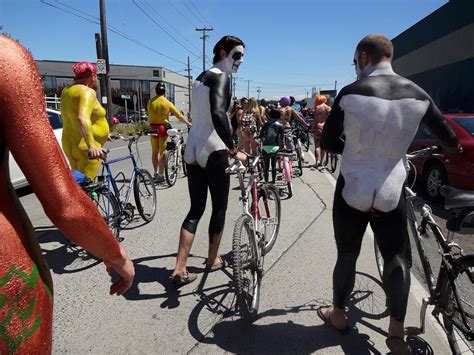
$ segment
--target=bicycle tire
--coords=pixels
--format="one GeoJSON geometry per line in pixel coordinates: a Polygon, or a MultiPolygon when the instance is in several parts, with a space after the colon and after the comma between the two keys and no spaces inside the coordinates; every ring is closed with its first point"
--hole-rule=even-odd
{"type": "Polygon", "coordinates": [[[303,158],[301,145],[300,142],[297,146],[297,151],[296,149],[298,162],[299,176],[301,176],[303,175],[303,158]]]}
{"type": "Polygon", "coordinates": [[[384,265],[384,261],[381,253],[376,240],[375,235],[374,237],[374,251],[376,264],[378,272],[379,272],[380,280],[383,280],[384,265]]]}
{"type": "Polygon", "coordinates": [[[292,182],[290,181],[288,182],[287,182],[288,198],[291,198],[293,195],[293,191],[292,182]]]}
{"type": "Polygon", "coordinates": [[[110,230],[117,240],[119,240],[120,230],[120,209],[118,201],[114,194],[110,191],[104,186],[97,189],[91,190],[88,194],[91,198],[98,210],[100,214],[109,227],[110,230]]]}
{"type": "Polygon", "coordinates": [[[310,147],[310,134],[308,133],[309,132],[304,130],[302,133],[302,134],[305,138],[303,142],[303,146],[306,152],[308,152],[310,147]]]}
{"type": "Polygon", "coordinates": [[[473,290],[474,278],[474,254],[470,254],[456,259],[452,264],[452,269],[449,273],[444,271],[441,283],[442,287],[441,289],[442,313],[443,323],[449,344],[454,354],[458,354],[464,351],[464,347],[469,347],[472,352],[474,349],[474,296],[473,290]],[[470,333],[463,321],[463,314],[465,315],[470,327],[470,333]],[[455,293],[461,301],[462,306],[460,307],[456,299],[455,293]]]}
{"type": "Polygon", "coordinates": [[[253,231],[251,227],[251,218],[246,215],[241,215],[235,223],[233,234],[233,279],[238,307],[242,318],[249,322],[253,322],[257,317],[259,302],[261,278],[257,269],[257,253],[252,244],[252,235],[253,231]],[[248,270],[248,276],[246,273],[248,270]]]}
{"type": "Polygon", "coordinates": [[[148,222],[152,221],[156,212],[156,193],[154,181],[152,176],[148,170],[144,169],[140,169],[137,173],[135,177],[134,186],[134,195],[137,209],[144,221],[148,222]]]}
{"type": "Polygon", "coordinates": [[[278,236],[281,218],[281,205],[280,196],[278,191],[275,186],[269,185],[262,185],[259,190],[258,197],[259,199],[259,211],[261,215],[266,214],[265,203],[265,197],[267,201],[267,207],[269,207],[269,215],[262,217],[263,221],[264,228],[265,242],[263,250],[263,256],[270,252],[274,245],[278,236]],[[274,216],[270,210],[268,201],[274,201],[274,212],[274,216]],[[276,219],[276,224],[273,224],[273,228],[267,229],[267,226],[272,224],[275,221],[270,219],[276,219]],[[260,207],[261,203],[260,202],[263,202],[262,208],[260,207]],[[271,222],[267,223],[268,219],[271,222]]]}
{"type": "Polygon", "coordinates": [[[175,184],[177,179],[179,167],[178,163],[178,159],[177,152],[174,150],[170,150],[166,152],[165,174],[165,178],[167,182],[167,184],[171,187],[175,184]]]}
{"type": "Polygon", "coordinates": [[[181,152],[180,156],[181,160],[183,174],[186,178],[187,175],[187,170],[186,163],[184,159],[185,147],[186,149],[186,144],[182,144],[181,148],[181,152]]]}

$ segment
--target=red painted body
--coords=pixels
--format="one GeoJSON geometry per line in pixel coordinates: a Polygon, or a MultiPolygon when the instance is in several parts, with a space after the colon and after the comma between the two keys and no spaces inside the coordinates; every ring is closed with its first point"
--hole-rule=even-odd
{"type": "Polygon", "coordinates": [[[121,259],[120,247],[91,201],[74,181],[49,124],[46,112],[42,86],[35,64],[29,53],[17,42],[0,34],[0,242],[0,354],[13,353],[26,354],[51,353],[53,297],[52,280],[36,239],[33,228],[10,182],[8,168],[8,153],[9,149],[24,173],[49,218],[70,239],[104,260],[121,259]]]}

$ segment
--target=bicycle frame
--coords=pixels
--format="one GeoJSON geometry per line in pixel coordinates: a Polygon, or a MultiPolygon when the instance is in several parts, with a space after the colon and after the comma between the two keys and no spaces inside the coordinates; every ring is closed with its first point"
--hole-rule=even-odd
{"type": "MultiPolygon", "coordinates": [[[[455,232],[449,231],[446,239],[443,235],[440,228],[433,218],[429,206],[408,187],[405,187],[405,192],[407,203],[407,216],[423,270],[425,279],[427,283],[430,296],[423,299],[420,314],[420,332],[424,334],[425,328],[425,317],[428,304],[436,306],[432,314],[443,313],[444,311],[442,301],[440,300],[444,277],[446,273],[449,280],[453,286],[452,281],[449,275],[453,259],[452,249],[457,248],[462,256],[462,250],[458,244],[452,241],[455,232]],[[436,282],[435,282],[431,264],[427,255],[422,238],[423,234],[425,234],[427,225],[429,226],[435,237],[440,249],[441,261],[438,277],[436,282]],[[415,212],[421,213],[422,219],[420,226],[417,222],[415,212]]],[[[452,287],[457,304],[462,307],[456,288],[452,287]]],[[[464,326],[469,327],[469,323],[462,312],[464,326]]]]}

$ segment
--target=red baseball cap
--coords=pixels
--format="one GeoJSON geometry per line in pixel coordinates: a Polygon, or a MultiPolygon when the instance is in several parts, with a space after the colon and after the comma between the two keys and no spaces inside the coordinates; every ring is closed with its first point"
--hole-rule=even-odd
{"type": "Polygon", "coordinates": [[[93,63],[85,61],[81,61],[83,62],[79,62],[72,66],[72,70],[75,74],[75,80],[79,78],[98,73],[96,67],[93,63]]]}

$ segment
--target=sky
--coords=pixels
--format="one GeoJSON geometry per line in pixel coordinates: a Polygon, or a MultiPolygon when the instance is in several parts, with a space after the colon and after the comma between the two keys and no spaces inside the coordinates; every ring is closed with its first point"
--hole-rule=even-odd
{"type": "MultiPolygon", "coordinates": [[[[244,60],[236,76],[236,97],[246,96],[273,99],[288,95],[302,98],[311,93],[313,87],[320,89],[339,89],[355,80],[355,74],[352,62],[355,47],[361,38],[370,33],[381,33],[392,39],[449,1],[447,0],[189,0],[105,0],[108,29],[109,58],[112,64],[162,66],[186,76],[187,56],[192,63],[192,76],[197,77],[202,70],[202,35],[196,28],[214,28],[206,42],[206,69],[212,62],[212,47],[223,35],[232,34],[243,40],[246,46],[244,60]]],[[[0,0],[0,31],[8,34],[29,49],[36,60],[96,61],[96,51],[94,33],[100,32],[99,17],[99,0],[0,0]]]]}

